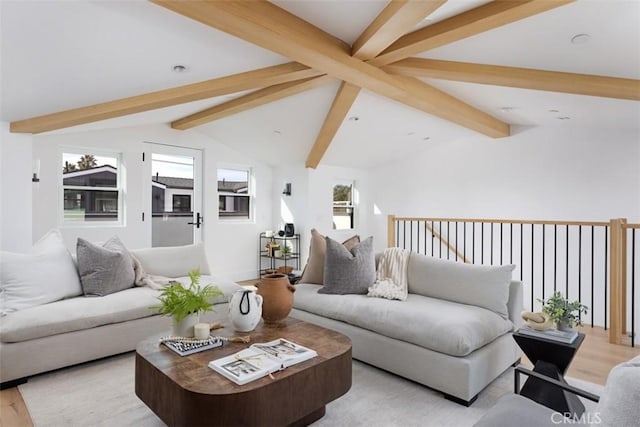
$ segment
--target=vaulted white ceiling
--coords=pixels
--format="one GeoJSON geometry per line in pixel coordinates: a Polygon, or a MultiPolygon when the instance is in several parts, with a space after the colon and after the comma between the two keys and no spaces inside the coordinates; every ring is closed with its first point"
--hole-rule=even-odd
{"type": "MultiPolygon", "coordinates": [[[[283,63],[291,60],[145,1],[0,1],[1,79],[1,120],[13,121],[283,63]],[[188,66],[188,72],[177,74],[171,69],[177,64],[188,66]]],[[[419,55],[420,57],[640,79],[640,1],[581,0],[419,55]],[[571,37],[584,32],[592,37],[586,44],[571,44],[571,37]]],[[[431,144],[472,137],[487,138],[470,130],[363,90],[347,115],[359,120],[345,120],[323,159],[323,164],[367,168],[406,156],[431,144]]],[[[197,127],[197,131],[273,165],[284,161],[303,164],[316,138],[338,88],[339,81],[197,127]]],[[[640,128],[640,102],[429,79],[423,80],[512,125],[640,128]]],[[[386,5],[387,1],[287,0],[273,3],[351,44],[386,5]]],[[[241,95],[235,94],[69,128],[63,132],[151,123],[166,123],[241,95]]],[[[429,25],[487,2],[450,0],[420,25],[429,25]]]]}

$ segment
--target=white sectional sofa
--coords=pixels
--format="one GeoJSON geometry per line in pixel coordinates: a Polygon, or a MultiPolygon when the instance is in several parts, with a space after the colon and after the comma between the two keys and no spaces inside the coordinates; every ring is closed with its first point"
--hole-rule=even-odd
{"type": "MultiPolygon", "coordinates": [[[[158,303],[159,291],[146,287],[132,287],[125,290],[99,297],[78,296],[14,311],[0,318],[0,382],[5,388],[23,382],[31,375],[134,350],[138,342],[152,335],[170,331],[171,319],[154,314],[148,307],[158,303]]],[[[202,244],[177,247],[144,249],[131,251],[148,274],[176,278],[182,278],[195,268],[201,269],[201,284],[216,284],[225,295],[216,299],[215,313],[207,313],[206,319],[216,316],[226,315],[228,297],[240,288],[236,283],[211,276],[202,244]]]]}
{"type": "Polygon", "coordinates": [[[322,285],[297,283],[292,316],[343,333],[351,338],[354,358],[443,392],[447,398],[469,406],[484,388],[510,366],[519,361],[520,352],[510,333],[521,324],[520,314],[523,306],[522,283],[511,279],[512,266],[479,266],[441,260],[413,253],[409,257],[407,274],[409,295],[405,301],[374,298],[363,295],[337,295],[317,293],[322,285]]]}

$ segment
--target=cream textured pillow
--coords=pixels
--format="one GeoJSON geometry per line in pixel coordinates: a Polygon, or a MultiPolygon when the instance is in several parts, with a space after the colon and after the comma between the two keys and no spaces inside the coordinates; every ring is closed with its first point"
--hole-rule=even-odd
{"type": "Polygon", "coordinates": [[[96,245],[81,238],[77,239],[77,262],[83,291],[86,296],[103,296],[133,287],[135,278],[133,263],[131,256],[119,238],[114,236],[102,246],[96,245]]]}
{"type": "Polygon", "coordinates": [[[626,426],[636,426],[640,417],[640,407],[638,404],[640,401],[640,356],[637,356],[631,360],[618,365],[611,370],[607,379],[605,389],[594,413],[600,419],[594,420],[593,426],[600,425],[609,427],[626,426]]]}
{"type": "MultiPolygon", "coordinates": [[[[321,235],[315,228],[311,230],[311,239],[308,260],[299,283],[323,284],[323,277],[326,249],[326,244],[325,237],[321,235]]],[[[359,243],[360,239],[358,235],[354,235],[342,243],[348,250],[352,249],[355,245],[359,243]]]]}
{"type": "Polygon", "coordinates": [[[59,230],[52,230],[33,245],[31,254],[22,254],[6,252],[0,253],[0,313],[4,315],[10,312],[56,301],[66,298],[82,295],[82,291],[78,274],[71,255],[65,245],[59,230]]]}

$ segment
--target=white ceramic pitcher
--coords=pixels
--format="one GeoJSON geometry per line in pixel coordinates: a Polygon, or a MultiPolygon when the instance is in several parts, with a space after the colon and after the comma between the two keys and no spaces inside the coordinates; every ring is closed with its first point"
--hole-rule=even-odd
{"type": "Polygon", "coordinates": [[[235,330],[241,332],[248,332],[253,330],[261,319],[263,298],[252,291],[248,290],[237,290],[232,296],[229,303],[229,314],[231,322],[235,330]]]}

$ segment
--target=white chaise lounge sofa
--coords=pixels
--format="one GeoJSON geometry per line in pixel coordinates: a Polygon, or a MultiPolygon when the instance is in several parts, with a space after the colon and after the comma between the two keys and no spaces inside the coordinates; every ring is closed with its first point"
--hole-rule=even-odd
{"type": "Polygon", "coordinates": [[[297,283],[292,316],[346,334],[352,341],[354,358],[412,380],[444,393],[447,398],[461,404],[470,405],[481,391],[505,370],[519,361],[520,352],[511,334],[521,323],[520,314],[523,308],[522,283],[511,279],[512,266],[478,266],[443,260],[412,253],[408,262],[408,299],[404,301],[368,297],[364,295],[334,295],[317,293],[322,285],[297,283]]]}

